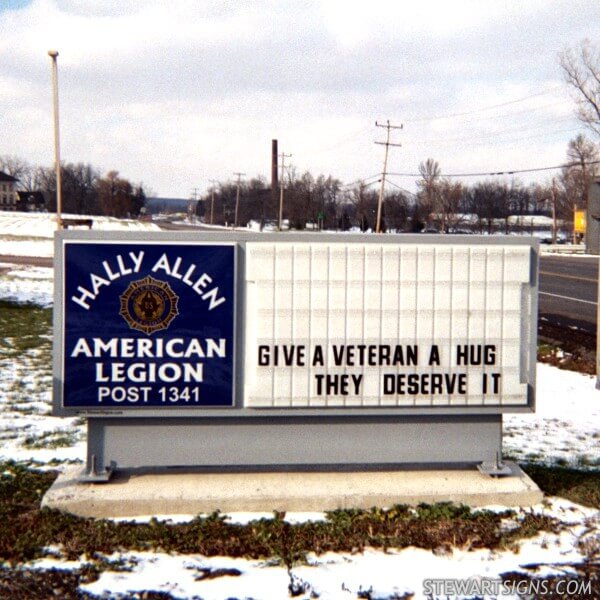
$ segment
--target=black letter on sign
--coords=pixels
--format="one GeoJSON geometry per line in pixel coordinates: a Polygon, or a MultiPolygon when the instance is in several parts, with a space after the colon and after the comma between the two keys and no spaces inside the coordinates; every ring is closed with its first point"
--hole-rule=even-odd
{"type": "Polygon", "coordinates": [[[270,361],[269,346],[265,345],[259,345],[258,350],[258,366],[268,366],[270,361]]]}
{"type": "Polygon", "coordinates": [[[430,353],[429,363],[429,367],[435,364],[440,366],[440,361],[438,345],[432,345],[430,353]]]}
{"type": "Polygon", "coordinates": [[[322,347],[321,345],[316,345],[314,349],[313,356],[312,366],[318,366],[316,365],[324,366],[323,352],[322,347]]]}

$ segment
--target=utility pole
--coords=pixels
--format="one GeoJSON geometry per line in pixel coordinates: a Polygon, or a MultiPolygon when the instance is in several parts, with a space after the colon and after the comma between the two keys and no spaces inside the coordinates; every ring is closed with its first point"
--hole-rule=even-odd
{"type": "Polygon", "coordinates": [[[240,187],[241,177],[246,175],[244,173],[237,172],[233,174],[237,176],[236,202],[235,205],[235,211],[234,228],[237,228],[238,224],[239,199],[240,197],[240,187]]]}
{"type": "Polygon", "coordinates": [[[261,226],[261,230],[268,215],[271,216],[271,212],[276,210],[278,199],[278,189],[279,185],[278,180],[278,140],[273,138],[271,149],[271,195],[270,204],[263,201],[262,203],[261,226]]]}
{"type": "Polygon", "coordinates": [[[395,144],[390,142],[390,133],[391,129],[403,129],[403,125],[395,126],[390,124],[390,120],[387,120],[386,124],[381,124],[376,121],[375,125],[378,127],[382,127],[387,129],[386,142],[374,142],[377,144],[385,146],[384,161],[379,198],[378,202],[376,224],[376,233],[381,233],[381,219],[386,176],[387,172],[388,152],[390,146],[400,147],[402,144],[395,144]]]}
{"type": "Polygon", "coordinates": [[[191,222],[196,220],[192,217],[195,215],[197,208],[198,188],[194,187],[191,193],[190,201],[188,205],[188,217],[191,222]]]}
{"type": "Polygon", "coordinates": [[[214,212],[214,202],[215,188],[214,186],[219,182],[216,180],[212,180],[212,179],[208,181],[212,184],[211,191],[211,201],[210,218],[210,222],[211,226],[213,224],[214,212]]]}
{"type": "Polygon", "coordinates": [[[556,196],[557,192],[556,187],[556,181],[554,177],[552,179],[551,193],[552,211],[552,217],[553,221],[552,228],[552,245],[556,245],[557,231],[556,208],[556,196]]]}
{"type": "Polygon", "coordinates": [[[284,177],[285,159],[290,157],[293,155],[282,153],[279,155],[281,158],[281,173],[279,185],[280,185],[279,211],[279,215],[278,228],[280,232],[282,229],[283,207],[284,183],[284,177]]]}

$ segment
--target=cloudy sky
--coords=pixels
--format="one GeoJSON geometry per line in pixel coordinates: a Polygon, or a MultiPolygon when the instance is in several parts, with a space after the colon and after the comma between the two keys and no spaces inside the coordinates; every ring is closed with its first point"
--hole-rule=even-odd
{"type": "MultiPolygon", "coordinates": [[[[600,0],[169,0],[0,0],[0,154],[17,155],[35,164],[51,166],[53,158],[50,49],[58,49],[62,159],[66,162],[89,162],[104,172],[111,169],[163,196],[189,197],[193,187],[203,192],[213,180],[233,179],[233,172],[270,177],[271,140],[275,137],[298,171],[336,176],[346,183],[375,176],[382,170],[383,147],[373,142],[385,140],[385,130],[375,126],[375,121],[405,126],[392,132],[392,141],[403,146],[391,148],[388,172],[416,173],[420,162],[432,156],[446,174],[516,170],[556,165],[564,162],[567,142],[583,130],[574,117],[574,99],[562,80],[557,54],[585,39],[600,41],[600,0]]],[[[393,175],[391,183],[414,191],[415,178],[393,175]]],[[[552,171],[518,176],[525,182],[550,178],[552,171]]]]}

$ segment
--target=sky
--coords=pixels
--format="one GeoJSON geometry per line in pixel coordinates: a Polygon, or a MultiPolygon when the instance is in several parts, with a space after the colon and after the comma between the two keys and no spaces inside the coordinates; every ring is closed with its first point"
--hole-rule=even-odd
{"type": "MultiPolygon", "coordinates": [[[[234,173],[270,178],[271,140],[276,139],[296,173],[330,174],[348,184],[361,179],[375,183],[383,168],[385,129],[375,123],[404,126],[392,132],[387,172],[417,174],[419,163],[430,157],[438,161],[443,174],[513,171],[564,164],[567,143],[584,129],[576,119],[574,97],[562,79],[557,54],[587,38],[596,43],[600,40],[600,2],[594,0],[445,0],[348,2],[339,0],[0,0],[0,155],[16,155],[36,165],[51,166],[54,160],[50,48],[58,51],[61,153],[63,162],[89,162],[104,173],[113,169],[133,182],[142,183],[155,196],[188,198],[195,188],[201,194],[215,181],[235,180],[234,173]]],[[[415,176],[389,175],[390,192],[396,186],[415,191],[415,176]]],[[[556,172],[500,176],[500,180],[546,181],[556,172]]]]}

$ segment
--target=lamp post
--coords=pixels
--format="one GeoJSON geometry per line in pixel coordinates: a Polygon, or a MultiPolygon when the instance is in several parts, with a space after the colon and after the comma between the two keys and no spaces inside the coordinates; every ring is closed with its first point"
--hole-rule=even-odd
{"type": "Polygon", "coordinates": [[[49,49],[48,54],[52,60],[52,77],[53,99],[54,131],[54,149],[55,159],[56,181],[56,212],[57,228],[62,230],[62,197],[61,182],[60,159],[59,113],[58,92],[58,80],[57,63],[58,51],[49,49]]]}

